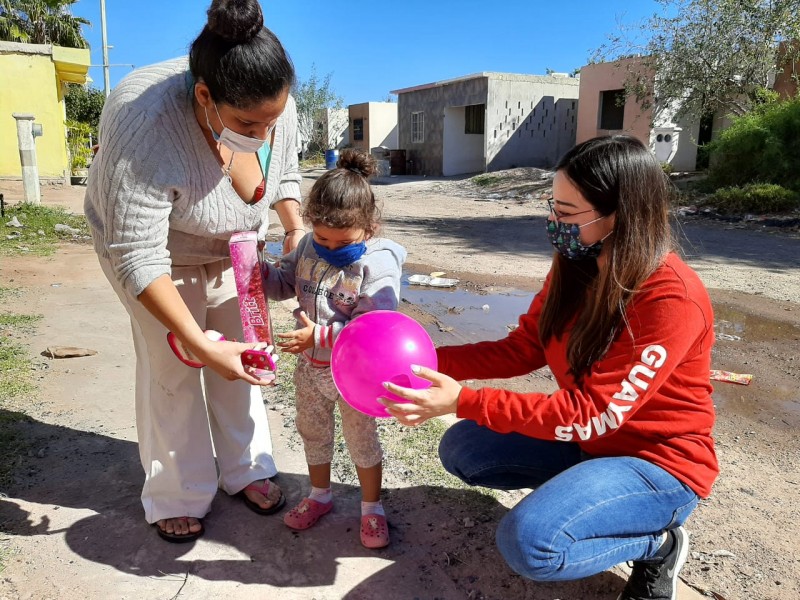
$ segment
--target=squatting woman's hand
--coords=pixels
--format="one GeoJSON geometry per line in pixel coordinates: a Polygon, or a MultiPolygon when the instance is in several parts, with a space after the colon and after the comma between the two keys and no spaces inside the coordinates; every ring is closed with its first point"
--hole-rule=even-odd
{"type": "Polygon", "coordinates": [[[418,376],[433,383],[429,388],[422,390],[401,387],[388,382],[384,383],[385,388],[390,392],[410,401],[410,403],[398,403],[384,397],[378,400],[387,407],[387,411],[405,426],[418,426],[433,417],[454,413],[457,411],[458,400],[462,387],[458,382],[448,376],[424,367],[413,365],[411,370],[418,376]]]}

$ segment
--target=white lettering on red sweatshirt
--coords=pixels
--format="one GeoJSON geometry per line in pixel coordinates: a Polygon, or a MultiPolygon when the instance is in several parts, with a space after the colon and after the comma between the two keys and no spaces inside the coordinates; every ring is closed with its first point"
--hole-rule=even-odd
{"type": "Polygon", "coordinates": [[[515,330],[503,340],[438,348],[439,370],[458,380],[507,378],[527,374],[548,364],[560,388],[552,394],[515,392],[488,388],[461,390],[457,415],[499,432],[516,432],[540,439],[578,443],[591,456],[634,456],[658,465],[689,486],[701,497],[707,497],[719,471],[711,432],[715,419],[710,378],[711,348],[714,342],[713,313],[708,293],[696,273],[672,253],[627,304],[628,329],[622,326],[605,355],[595,363],[579,387],[570,373],[566,355],[568,333],[543,345],[539,339],[538,321],[549,286],[549,277],[515,330]]]}

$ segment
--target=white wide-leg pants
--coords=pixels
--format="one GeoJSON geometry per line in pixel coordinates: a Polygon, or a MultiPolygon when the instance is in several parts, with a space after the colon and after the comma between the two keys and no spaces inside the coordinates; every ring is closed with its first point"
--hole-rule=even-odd
{"type": "MultiPolygon", "coordinates": [[[[100,257],[101,267],[130,315],[136,358],[136,423],[140,456],[145,473],[142,501],[147,522],[154,523],[161,519],[186,516],[201,518],[207,514],[218,487],[230,494],[236,493],[253,481],[275,476],[277,471],[272,455],[272,442],[260,388],[240,380],[229,382],[208,368],[197,369],[186,366],[174,355],[166,340],[167,329],[118,283],[107,260],[100,257]]],[[[201,328],[220,331],[229,340],[243,340],[234,276],[228,259],[201,266],[172,266],[172,280],[201,328]]]]}

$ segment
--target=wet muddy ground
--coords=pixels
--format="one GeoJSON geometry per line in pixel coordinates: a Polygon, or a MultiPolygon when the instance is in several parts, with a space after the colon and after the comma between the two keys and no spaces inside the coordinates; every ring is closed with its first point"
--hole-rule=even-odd
{"type": "MultiPolygon", "coordinates": [[[[747,386],[724,382],[715,383],[715,394],[718,410],[733,411],[745,416],[759,415],[800,426],[800,393],[797,386],[800,381],[800,325],[793,311],[784,310],[776,316],[790,317],[781,320],[747,308],[752,301],[743,294],[727,292],[714,301],[716,342],[714,353],[716,369],[749,374],[763,362],[772,370],[747,386]],[[762,353],[774,357],[775,361],[765,361],[758,355],[762,353]]],[[[429,333],[443,343],[457,343],[461,340],[478,341],[501,339],[516,326],[518,317],[526,312],[535,292],[502,285],[484,285],[461,281],[452,288],[439,288],[409,284],[406,273],[400,297],[410,313],[426,313],[432,322],[428,324],[429,333]]],[[[765,302],[760,302],[762,311],[765,302]]]]}

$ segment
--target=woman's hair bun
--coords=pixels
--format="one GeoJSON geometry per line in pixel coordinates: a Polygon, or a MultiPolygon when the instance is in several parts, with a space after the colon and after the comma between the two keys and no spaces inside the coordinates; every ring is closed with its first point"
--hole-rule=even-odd
{"type": "Polygon", "coordinates": [[[337,167],[350,170],[358,173],[364,177],[369,178],[377,172],[377,162],[374,157],[370,155],[351,148],[341,150],[340,156],[337,162],[337,167]]]}
{"type": "Polygon", "coordinates": [[[229,41],[237,43],[246,43],[255,37],[264,27],[263,13],[258,0],[213,0],[211,5],[207,12],[208,18],[207,28],[215,34],[229,41]]]}

